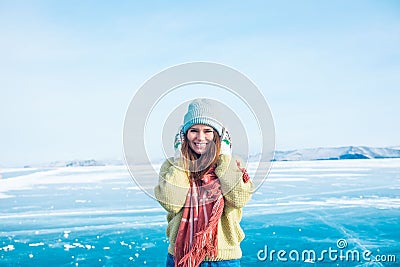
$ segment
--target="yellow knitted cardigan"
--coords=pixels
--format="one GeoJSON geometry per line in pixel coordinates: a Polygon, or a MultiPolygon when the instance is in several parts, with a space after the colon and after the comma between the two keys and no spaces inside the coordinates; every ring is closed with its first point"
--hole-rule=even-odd
{"type": "MultiPolygon", "coordinates": [[[[224,195],[225,203],[224,209],[218,225],[218,254],[216,258],[206,258],[205,260],[215,261],[237,259],[241,258],[242,254],[240,243],[245,236],[239,224],[242,216],[242,209],[250,199],[253,191],[253,185],[251,180],[244,184],[242,177],[242,171],[237,167],[236,160],[241,161],[237,158],[226,155],[220,155],[216,165],[215,173],[219,178],[223,195],[224,195]]],[[[172,163],[173,157],[165,161],[160,170],[159,178],[159,182],[155,189],[155,195],[160,204],[164,207],[167,212],[167,220],[168,224],[166,232],[169,242],[168,252],[174,256],[175,241],[182,217],[183,208],[189,188],[189,181],[186,172],[181,168],[176,166],[182,166],[182,160],[172,163]]]]}

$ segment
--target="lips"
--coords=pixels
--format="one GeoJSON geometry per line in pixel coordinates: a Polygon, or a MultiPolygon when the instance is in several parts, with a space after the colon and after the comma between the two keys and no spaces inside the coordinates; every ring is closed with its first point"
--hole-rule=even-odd
{"type": "Polygon", "coordinates": [[[194,145],[198,148],[205,148],[207,144],[208,143],[200,143],[194,142],[194,145]]]}

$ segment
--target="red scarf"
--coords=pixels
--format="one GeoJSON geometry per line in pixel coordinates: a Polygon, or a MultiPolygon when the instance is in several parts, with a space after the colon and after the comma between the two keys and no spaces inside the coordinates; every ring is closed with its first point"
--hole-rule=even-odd
{"type": "Polygon", "coordinates": [[[207,256],[212,258],[217,256],[218,248],[217,236],[218,232],[218,223],[223,211],[224,205],[224,201],[219,180],[214,171],[216,168],[211,168],[200,180],[194,181],[190,178],[190,188],[186,200],[181,221],[175,243],[175,267],[197,267],[204,259],[207,256]]]}

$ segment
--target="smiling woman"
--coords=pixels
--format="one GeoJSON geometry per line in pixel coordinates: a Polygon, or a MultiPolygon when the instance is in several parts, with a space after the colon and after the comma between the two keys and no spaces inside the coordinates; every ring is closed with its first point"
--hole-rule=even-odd
{"type": "Polygon", "coordinates": [[[221,145],[220,137],[217,131],[210,126],[202,124],[198,124],[190,127],[186,134],[184,134],[184,139],[182,143],[182,147],[181,151],[184,157],[189,160],[188,165],[188,169],[191,170],[191,174],[194,179],[200,179],[203,174],[207,171],[209,166],[215,165],[218,159],[217,155],[220,155],[221,145]]]}
{"type": "Polygon", "coordinates": [[[242,208],[250,199],[253,189],[253,185],[245,169],[240,167],[240,161],[231,155],[231,140],[228,132],[216,118],[217,113],[211,103],[206,99],[196,99],[190,103],[188,110],[184,118],[184,123],[175,138],[175,156],[165,161],[160,170],[159,182],[155,189],[155,196],[168,213],[167,217],[168,225],[166,233],[170,242],[168,249],[167,266],[198,266],[204,263],[208,266],[240,266],[240,259],[242,255],[240,244],[245,236],[239,224],[241,219],[242,208]]]}
{"type": "Polygon", "coordinates": [[[187,141],[190,147],[195,153],[199,154],[203,154],[207,151],[207,147],[209,150],[210,142],[213,141],[215,135],[212,127],[205,125],[193,125],[188,131],[187,135],[185,135],[187,139],[187,141]]]}

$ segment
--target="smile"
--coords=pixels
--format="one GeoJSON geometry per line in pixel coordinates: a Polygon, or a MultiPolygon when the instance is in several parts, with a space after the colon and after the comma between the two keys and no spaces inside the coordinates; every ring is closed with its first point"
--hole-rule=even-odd
{"type": "Polygon", "coordinates": [[[207,144],[208,143],[198,143],[194,142],[194,145],[199,148],[205,148],[207,144]]]}

